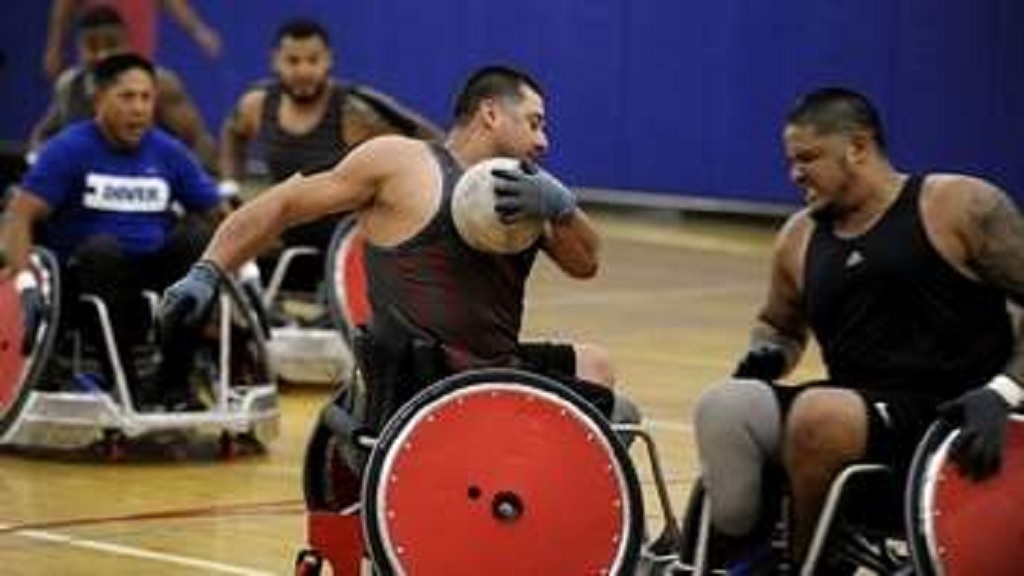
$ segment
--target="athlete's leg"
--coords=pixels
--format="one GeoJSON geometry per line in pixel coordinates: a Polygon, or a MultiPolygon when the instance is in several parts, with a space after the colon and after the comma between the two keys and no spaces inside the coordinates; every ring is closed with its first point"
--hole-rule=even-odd
{"type": "Polygon", "coordinates": [[[616,384],[616,375],[609,351],[605,347],[587,343],[578,343],[573,345],[575,364],[574,375],[578,378],[612,387],[616,384]]]}
{"type": "Polygon", "coordinates": [[[794,401],[786,420],[783,454],[793,500],[794,523],[793,530],[793,545],[796,558],[802,558],[805,553],[829,488],[836,475],[847,465],[864,457],[867,453],[869,430],[868,408],[862,397],[855,391],[836,388],[815,388],[803,392],[794,401]]]}
{"type": "MultiPolygon", "coordinates": [[[[191,327],[179,326],[175,333],[160,333],[160,347],[162,360],[155,391],[163,405],[173,410],[190,410],[201,409],[202,405],[191,388],[189,381],[197,352],[203,340],[203,325],[191,327]]],[[[206,222],[196,217],[186,217],[181,220],[169,236],[160,250],[146,258],[144,267],[155,272],[147,277],[146,288],[160,291],[187,271],[192,262],[199,258],[213,232],[206,222]]]]}
{"type": "Polygon", "coordinates": [[[762,476],[767,464],[778,458],[780,439],[780,408],[774,389],[764,382],[753,380],[729,379],[705,391],[698,402],[694,416],[695,435],[700,458],[702,479],[709,498],[712,525],[721,534],[733,537],[747,537],[758,524],[763,512],[764,485],[762,476]]]}
{"type": "Polygon", "coordinates": [[[565,383],[588,399],[614,423],[639,423],[642,418],[639,408],[627,397],[611,390],[616,380],[614,366],[607,350],[599,345],[580,343],[576,344],[535,342],[537,343],[521,343],[520,348],[520,359],[522,368],[552,377],[565,383]]]}
{"type": "Polygon", "coordinates": [[[110,235],[95,235],[88,238],[73,251],[65,263],[66,280],[62,295],[68,324],[74,325],[98,351],[98,358],[106,373],[107,385],[111,387],[116,377],[114,366],[105,350],[101,326],[91,305],[79,304],[78,299],[83,294],[95,295],[106,305],[113,333],[116,353],[120,355],[122,369],[128,386],[136,396],[141,395],[140,383],[131,352],[134,345],[145,340],[148,314],[147,308],[141,296],[138,267],[123,250],[117,239],[110,235]]]}

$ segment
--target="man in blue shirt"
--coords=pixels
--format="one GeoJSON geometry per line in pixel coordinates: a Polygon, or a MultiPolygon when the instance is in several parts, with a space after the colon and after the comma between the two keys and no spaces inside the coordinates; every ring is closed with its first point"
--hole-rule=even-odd
{"type": "MultiPolygon", "coordinates": [[[[46,144],[9,204],[0,236],[0,248],[5,250],[9,261],[0,268],[0,281],[25,266],[33,240],[55,251],[65,275],[64,302],[82,292],[97,294],[109,305],[119,351],[130,352],[133,345],[144,342],[150,329],[149,314],[141,295],[143,289],[160,290],[185,271],[205,246],[221,206],[215,184],[182,143],[153,126],[157,75],[151,62],[136,54],[118,54],[102,60],[95,69],[96,111],[93,119],[71,125],[46,144]]],[[[140,390],[130,362],[124,362],[129,382],[141,394],[156,393],[160,398],[144,398],[178,410],[197,406],[187,382],[196,338],[178,334],[162,339],[163,361],[155,390],[140,390]]]]}

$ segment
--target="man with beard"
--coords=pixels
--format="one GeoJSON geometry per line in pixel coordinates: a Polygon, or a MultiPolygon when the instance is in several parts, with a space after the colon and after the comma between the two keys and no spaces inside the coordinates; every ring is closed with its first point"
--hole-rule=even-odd
{"type": "MultiPolygon", "coordinates": [[[[363,86],[344,85],[330,78],[334,61],[327,32],[316,20],[296,19],[281,25],[275,36],[272,63],[277,78],[261,83],[243,95],[222,128],[219,164],[222,194],[229,197],[237,194],[251,142],[259,146],[258,156],[263,162],[272,182],[279,182],[297,173],[313,171],[331,167],[357,145],[375,136],[400,133],[411,137],[431,139],[439,137],[441,132],[428,121],[386,96],[363,86]]],[[[339,217],[334,215],[287,232],[282,239],[285,246],[313,246],[325,251],[339,217]]],[[[316,283],[322,275],[323,258],[296,274],[304,279],[300,284],[316,283]]]]}
{"type": "MultiPolygon", "coordinates": [[[[31,133],[29,143],[30,157],[34,156],[40,145],[63,128],[73,123],[92,118],[94,112],[95,82],[93,71],[97,63],[109,56],[129,52],[129,47],[126,26],[118,12],[110,7],[101,5],[83,12],[77,24],[76,41],[80,62],[79,66],[64,71],[55,83],[51,103],[43,118],[38,121],[31,133]]],[[[213,169],[216,159],[216,146],[199,112],[179,77],[165,68],[157,67],[156,120],[158,125],[180,139],[195,152],[204,166],[213,169]]]]}
{"type": "MultiPolygon", "coordinates": [[[[986,180],[955,174],[906,175],[893,167],[887,156],[883,128],[875,107],[861,94],[842,88],[824,88],[803,96],[788,115],[783,136],[790,178],[803,191],[807,206],[787,220],[776,241],[767,298],[752,328],[749,349],[730,379],[707,390],[699,400],[694,419],[703,481],[710,499],[710,513],[720,552],[768,560],[750,573],[775,573],[763,550],[765,470],[781,469],[793,501],[793,557],[798,561],[805,555],[829,485],[842,467],[863,459],[888,463],[902,479],[919,439],[937,415],[963,427],[951,455],[968,475],[979,480],[998,472],[1008,414],[1024,399],[1024,347],[1016,345],[1006,300],[1024,304],[1024,221],[1008,196],[986,180]],[[793,388],[774,384],[797,364],[811,332],[819,342],[828,379],[793,388]]],[[[839,574],[837,566],[824,573],[839,574]]]]}

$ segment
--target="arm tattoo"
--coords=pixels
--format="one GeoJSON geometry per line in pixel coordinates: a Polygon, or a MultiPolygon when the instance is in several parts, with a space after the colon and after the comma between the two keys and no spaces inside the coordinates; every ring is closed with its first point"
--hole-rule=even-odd
{"type": "Polygon", "coordinates": [[[967,205],[968,225],[966,232],[970,248],[968,266],[986,281],[1005,291],[1010,298],[1019,304],[1024,304],[1024,222],[1017,208],[1007,195],[998,190],[993,194],[973,193],[967,205]]]}
{"type": "MultiPolygon", "coordinates": [[[[980,277],[1005,291],[1008,297],[1019,305],[1024,304],[1024,220],[1010,198],[999,190],[994,194],[973,194],[967,206],[969,226],[967,233],[972,250],[967,263],[980,277]]],[[[1003,371],[1020,384],[1024,383],[1024,317],[1019,315],[1014,350],[1003,371]]]]}

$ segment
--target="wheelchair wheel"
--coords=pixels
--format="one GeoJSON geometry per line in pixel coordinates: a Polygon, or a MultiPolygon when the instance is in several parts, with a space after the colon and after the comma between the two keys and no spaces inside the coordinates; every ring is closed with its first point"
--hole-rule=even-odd
{"type": "Polygon", "coordinates": [[[407,403],[385,427],[370,457],[363,484],[364,530],[375,566],[383,574],[451,575],[596,574],[630,574],[637,564],[644,531],[644,516],[639,482],[625,450],[598,411],[563,386],[547,378],[513,370],[480,370],[455,375],[430,386],[407,403]]]}
{"type": "Polygon", "coordinates": [[[47,250],[35,249],[32,254],[29,267],[19,274],[22,280],[12,280],[0,283],[0,362],[0,438],[18,418],[30,392],[35,386],[53,352],[57,323],[60,313],[59,295],[60,289],[57,262],[47,250]],[[22,293],[27,290],[36,290],[39,298],[34,309],[27,309],[22,293]],[[32,314],[32,321],[25,321],[32,314]],[[30,281],[34,286],[26,286],[30,281]]]}
{"type": "Polygon", "coordinates": [[[1024,510],[1020,505],[1024,476],[1024,418],[1014,415],[1008,424],[1001,469],[998,475],[977,483],[961,474],[949,457],[950,446],[958,431],[940,422],[932,426],[918,447],[912,464],[906,497],[906,519],[915,571],[917,576],[962,576],[978,574],[989,576],[1008,576],[1019,574],[1024,561],[1024,510]]]}
{"type": "Polygon", "coordinates": [[[355,326],[368,324],[370,313],[363,260],[363,252],[364,240],[358,232],[357,221],[352,215],[340,221],[335,230],[328,252],[326,278],[330,279],[327,285],[327,295],[329,312],[334,324],[342,333],[347,340],[351,340],[355,326]]]}

